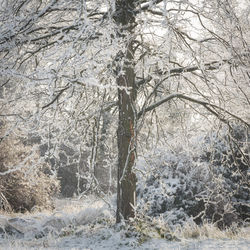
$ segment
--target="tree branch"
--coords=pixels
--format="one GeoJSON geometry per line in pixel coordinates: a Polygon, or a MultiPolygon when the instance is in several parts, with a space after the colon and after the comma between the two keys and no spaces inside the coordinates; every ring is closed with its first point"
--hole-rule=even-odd
{"type": "MultiPolygon", "coordinates": [[[[159,70],[153,73],[157,73],[160,75],[164,75],[168,74],[167,78],[174,76],[176,76],[182,73],[184,73],[193,72],[199,70],[203,70],[198,66],[191,66],[189,67],[180,67],[171,69],[167,71],[165,71],[159,70]]],[[[211,70],[216,70],[223,65],[228,63],[229,65],[233,64],[232,60],[234,59],[232,57],[231,59],[227,59],[214,61],[207,63],[204,64],[204,70],[213,71],[211,70]]],[[[151,76],[147,76],[149,77],[139,80],[136,84],[136,86],[139,87],[149,82],[153,79],[151,76]]],[[[163,82],[162,80],[161,83],[163,82]]]]}
{"type": "Polygon", "coordinates": [[[155,4],[155,5],[160,3],[164,1],[162,0],[154,0],[152,1],[152,0],[150,1],[145,4],[141,6],[140,7],[139,9],[135,10],[135,14],[137,14],[141,12],[142,11],[148,10],[151,6],[155,4]]]}
{"type": "MultiPolygon", "coordinates": [[[[175,74],[177,73],[179,74],[188,72],[192,72],[197,70],[201,70],[202,69],[198,66],[192,66],[188,67],[182,67],[171,69],[168,71],[165,72],[161,71],[156,72],[160,74],[169,73],[171,76],[171,74],[175,74]]],[[[214,61],[207,63],[204,64],[204,70],[215,70],[222,66],[224,64],[229,63],[227,64],[232,64],[232,57],[231,59],[227,59],[214,61]]]]}
{"type": "Polygon", "coordinates": [[[240,121],[249,127],[250,127],[250,124],[241,118],[234,114],[226,110],[225,109],[214,104],[209,103],[201,100],[198,100],[188,96],[186,96],[183,94],[178,93],[174,93],[153,104],[142,110],[137,114],[137,118],[139,119],[142,115],[158,107],[164,103],[165,103],[175,98],[187,100],[194,103],[202,105],[205,108],[211,113],[220,119],[222,122],[227,123],[228,123],[228,121],[218,113],[217,113],[215,109],[219,110],[223,112],[240,121]]]}
{"type": "Polygon", "coordinates": [[[54,98],[52,101],[42,107],[42,109],[44,109],[48,107],[54,103],[54,102],[58,100],[61,95],[62,95],[64,91],[68,89],[70,86],[68,86],[66,87],[61,90],[60,91],[54,98]]]}

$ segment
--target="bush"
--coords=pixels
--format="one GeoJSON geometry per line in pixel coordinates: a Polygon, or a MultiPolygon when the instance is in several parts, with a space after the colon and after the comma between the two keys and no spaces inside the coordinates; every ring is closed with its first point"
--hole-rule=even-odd
{"type": "Polygon", "coordinates": [[[210,203],[209,209],[220,222],[220,226],[229,225],[235,220],[243,222],[250,219],[250,209],[249,205],[250,197],[250,177],[249,173],[250,161],[250,134],[247,128],[235,125],[228,129],[220,138],[214,135],[212,138],[205,138],[204,142],[203,153],[200,159],[204,162],[209,162],[211,165],[211,170],[213,174],[213,180],[217,185],[217,190],[213,190],[213,198],[210,203]],[[222,205],[224,205],[223,216],[218,214],[218,210],[213,203],[217,204],[217,207],[221,209],[222,205]],[[224,210],[228,210],[230,206],[232,212],[226,213],[224,210]],[[222,204],[222,199],[225,202],[222,204]]]}
{"type": "Polygon", "coordinates": [[[206,136],[195,140],[192,149],[179,148],[176,152],[161,150],[156,155],[147,157],[145,162],[139,161],[138,166],[142,171],[138,174],[139,182],[137,191],[138,197],[138,211],[142,211],[148,215],[153,217],[162,216],[172,224],[179,224],[192,218],[198,224],[208,221],[214,223],[220,228],[228,227],[235,223],[238,224],[250,219],[249,203],[250,199],[249,186],[249,154],[250,140],[248,130],[236,126],[225,132],[220,136],[214,133],[210,137],[206,136]],[[200,149],[197,145],[197,141],[202,141],[200,149]],[[187,152],[195,152],[192,154],[187,152]]]}
{"type": "Polygon", "coordinates": [[[204,209],[204,204],[198,197],[204,196],[205,186],[211,181],[211,176],[206,166],[195,164],[192,159],[183,153],[176,155],[170,152],[159,152],[156,157],[157,159],[151,156],[151,160],[147,160],[147,164],[150,166],[151,170],[149,174],[143,178],[143,176],[139,175],[139,183],[137,191],[138,195],[138,208],[139,210],[143,209],[146,214],[150,216],[156,217],[160,215],[172,225],[181,224],[188,220],[192,216],[198,216],[204,209]]]}
{"type": "Polygon", "coordinates": [[[1,205],[0,209],[7,211],[21,212],[30,211],[36,207],[49,209],[53,208],[52,196],[58,192],[59,188],[59,183],[54,176],[48,174],[50,169],[47,164],[40,161],[38,152],[30,147],[23,144],[21,140],[9,136],[3,140],[0,145],[0,199],[1,205]]]}

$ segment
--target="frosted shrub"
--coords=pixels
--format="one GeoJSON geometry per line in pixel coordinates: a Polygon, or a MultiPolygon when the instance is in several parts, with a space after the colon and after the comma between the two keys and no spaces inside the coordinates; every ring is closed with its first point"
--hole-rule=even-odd
{"type": "Polygon", "coordinates": [[[17,212],[21,212],[30,211],[36,207],[49,209],[53,207],[52,198],[53,195],[59,191],[59,183],[53,175],[48,175],[49,167],[46,163],[39,162],[38,153],[32,151],[31,147],[24,146],[21,141],[9,136],[0,145],[0,173],[1,171],[0,180],[0,201],[2,205],[0,209],[8,212],[12,211],[17,212]]]}
{"type": "Polygon", "coordinates": [[[195,143],[191,151],[196,153],[191,154],[181,148],[175,151],[178,153],[163,150],[159,150],[157,154],[151,155],[145,158],[145,161],[139,160],[137,166],[140,170],[138,174],[139,183],[137,191],[138,195],[138,210],[150,216],[156,217],[161,215],[171,224],[182,223],[191,218],[199,224],[205,221],[215,223],[220,228],[224,228],[230,226],[235,223],[240,223],[245,221],[250,218],[249,203],[250,199],[249,194],[249,138],[246,130],[236,127],[232,130],[224,132],[222,136],[215,135],[203,137],[202,148],[198,149],[195,143]]]}
{"type": "Polygon", "coordinates": [[[220,137],[213,134],[211,138],[206,138],[203,149],[203,153],[201,157],[203,162],[209,162],[211,171],[213,174],[213,182],[215,185],[215,189],[211,191],[213,195],[208,200],[211,206],[208,206],[209,213],[213,213],[214,220],[217,220],[220,227],[229,225],[236,220],[244,222],[250,220],[250,210],[249,206],[250,196],[249,188],[250,178],[249,173],[250,161],[250,135],[248,129],[241,126],[234,125],[229,130],[224,131],[220,137]],[[223,206],[223,211],[220,210],[223,206]]]}
{"type": "Polygon", "coordinates": [[[150,167],[154,166],[152,172],[145,178],[139,176],[140,184],[137,191],[138,193],[138,206],[140,209],[146,206],[146,213],[150,216],[157,216],[161,215],[172,224],[181,223],[187,220],[191,216],[195,216],[199,214],[204,207],[201,200],[197,198],[204,194],[206,184],[211,180],[210,173],[206,167],[193,162],[192,159],[183,153],[178,155],[168,152],[160,152],[157,157],[157,166],[155,166],[154,159],[146,163],[151,165],[150,167]]]}

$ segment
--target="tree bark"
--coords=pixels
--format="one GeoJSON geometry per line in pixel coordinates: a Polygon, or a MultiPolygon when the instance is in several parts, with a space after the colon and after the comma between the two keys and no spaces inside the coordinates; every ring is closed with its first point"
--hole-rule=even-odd
{"type": "Polygon", "coordinates": [[[134,64],[133,37],[133,29],[135,20],[134,17],[134,0],[122,0],[120,1],[116,1],[116,14],[114,18],[117,24],[121,27],[125,27],[129,34],[128,42],[126,46],[126,51],[124,54],[120,54],[119,60],[124,60],[124,65],[122,69],[117,71],[118,98],[119,116],[119,120],[117,133],[118,149],[118,163],[117,196],[117,213],[116,220],[118,224],[122,218],[126,220],[131,217],[134,217],[134,208],[136,201],[136,176],[133,170],[135,159],[135,115],[135,107],[134,105],[136,96],[134,64]]]}

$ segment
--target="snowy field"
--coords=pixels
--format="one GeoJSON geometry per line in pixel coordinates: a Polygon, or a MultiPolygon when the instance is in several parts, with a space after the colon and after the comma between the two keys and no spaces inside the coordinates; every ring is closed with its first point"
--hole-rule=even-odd
{"type": "Polygon", "coordinates": [[[128,231],[121,226],[115,226],[114,213],[114,208],[103,200],[91,197],[89,197],[79,200],[56,200],[56,209],[52,212],[34,212],[31,214],[0,215],[0,249],[69,249],[91,249],[95,250],[102,249],[176,249],[241,249],[245,250],[250,249],[250,228],[244,228],[236,235],[230,237],[229,234],[217,231],[211,232],[204,236],[202,232],[194,238],[186,237],[182,234],[176,234],[176,240],[170,241],[155,237],[143,240],[141,243],[136,236],[130,235],[128,238],[128,231]]]}

